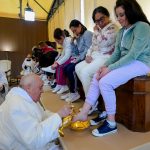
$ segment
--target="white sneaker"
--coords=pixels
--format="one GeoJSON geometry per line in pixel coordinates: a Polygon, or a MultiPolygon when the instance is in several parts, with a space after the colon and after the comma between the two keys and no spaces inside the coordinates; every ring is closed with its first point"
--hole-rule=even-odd
{"type": "Polygon", "coordinates": [[[69,97],[70,93],[67,93],[63,95],[60,97],[62,100],[64,100],[69,97]]]}
{"type": "Polygon", "coordinates": [[[42,81],[47,80],[47,75],[43,74],[41,74],[40,77],[42,81]]]}
{"type": "Polygon", "coordinates": [[[47,79],[48,80],[44,80],[44,86],[48,86],[49,84],[49,80],[47,79]]]}
{"type": "Polygon", "coordinates": [[[53,85],[53,81],[51,79],[49,82],[50,86],[53,85]]]}
{"type": "Polygon", "coordinates": [[[57,94],[61,94],[69,90],[68,86],[64,85],[66,86],[62,86],[61,88],[57,93],[57,94]]]}
{"type": "Polygon", "coordinates": [[[91,115],[93,112],[98,111],[97,104],[98,106],[98,100],[95,104],[95,105],[92,106],[88,113],[88,115],[91,115]]]}
{"type": "Polygon", "coordinates": [[[59,91],[60,90],[62,86],[60,85],[56,85],[56,86],[52,92],[54,93],[59,91]]]}
{"type": "Polygon", "coordinates": [[[55,73],[56,70],[52,69],[51,66],[47,66],[49,67],[45,67],[41,68],[42,70],[46,72],[55,73]]]}
{"type": "Polygon", "coordinates": [[[64,100],[67,102],[73,102],[79,99],[80,97],[79,93],[77,92],[75,93],[70,93],[69,97],[64,100]]]}
{"type": "Polygon", "coordinates": [[[47,79],[47,75],[43,74],[40,76],[40,77],[42,81],[43,81],[45,86],[48,86],[50,81],[47,79]]]}

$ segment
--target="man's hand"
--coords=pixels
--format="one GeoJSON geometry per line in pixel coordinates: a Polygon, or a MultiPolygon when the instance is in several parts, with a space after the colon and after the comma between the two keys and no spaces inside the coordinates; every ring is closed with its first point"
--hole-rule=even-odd
{"type": "Polygon", "coordinates": [[[91,63],[93,59],[91,56],[87,55],[85,59],[85,60],[87,63],[91,63]]]}
{"type": "Polygon", "coordinates": [[[65,117],[71,114],[72,112],[71,106],[70,105],[66,105],[57,112],[61,118],[65,117]]]}

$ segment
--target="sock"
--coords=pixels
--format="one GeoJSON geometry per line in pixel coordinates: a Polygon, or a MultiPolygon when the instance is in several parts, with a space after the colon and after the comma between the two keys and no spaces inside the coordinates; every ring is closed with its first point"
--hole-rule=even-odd
{"type": "Polygon", "coordinates": [[[111,121],[107,120],[107,121],[111,127],[116,127],[116,122],[115,121],[111,121]]]}
{"type": "Polygon", "coordinates": [[[106,111],[104,111],[99,115],[100,119],[102,117],[106,117],[107,115],[106,111]]]}

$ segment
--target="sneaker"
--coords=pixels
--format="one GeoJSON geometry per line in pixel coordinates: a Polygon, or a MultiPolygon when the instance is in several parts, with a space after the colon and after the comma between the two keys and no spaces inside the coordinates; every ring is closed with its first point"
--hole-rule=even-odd
{"type": "Polygon", "coordinates": [[[49,84],[50,86],[54,84],[55,83],[51,80],[49,80],[49,84]]]}
{"type": "Polygon", "coordinates": [[[61,88],[57,93],[57,94],[61,94],[69,90],[68,86],[64,85],[66,86],[62,86],[61,88]]]}
{"type": "Polygon", "coordinates": [[[52,86],[51,84],[51,88],[54,89],[57,85],[56,81],[52,86]]]}
{"type": "Polygon", "coordinates": [[[56,82],[56,80],[55,79],[51,79],[50,82],[50,84],[51,86],[55,84],[56,82]]]}
{"type": "Polygon", "coordinates": [[[44,83],[44,86],[48,86],[50,82],[47,78],[47,76],[45,75],[43,75],[40,77],[44,83]]]}
{"type": "Polygon", "coordinates": [[[88,113],[88,115],[90,115],[95,112],[98,111],[97,104],[98,106],[98,100],[95,104],[95,105],[92,106],[88,113]]]}
{"type": "Polygon", "coordinates": [[[43,81],[48,80],[47,77],[47,75],[43,74],[41,75],[40,76],[41,80],[43,81]]]}
{"type": "Polygon", "coordinates": [[[48,86],[49,84],[49,80],[47,79],[48,80],[44,80],[43,82],[45,86],[48,86]]]}
{"type": "Polygon", "coordinates": [[[44,71],[46,72],[55,73],[56,70],[52,69],[51,66],[47,66],[49,67],[44,67],[40,69],[44,71]]]}
{"type": "Polygon", "coordinates": [[[53,90],[52,92],[54,93],[59,91],[60,90],[62,86],[60,85],[56,85],[56,86],[53,90]]]}
{"type": "Polygon", "coordinates": [[[110,124],[106,121],[108,120],[105,120],[102,125],[98,128],[93,130],[92,133],[94,136],[99,137],[104,136],[110,134],[116,133],[117,131],[117,126],[112,127],[114,126],[110,126],[110,124]]]}
{"type": "Polygon", "coordinates": [[[105,111],[100,114],[95,118],[90,120],[90,125],[92,126],[97,125],[102,121],[104,121],[107,117],[107,115],[105,111]]]}
{"type": "Polygon", "coordinates": [[[63,100],[67,99],[69,97],[70,93],[68,93],[63,95],[59,98],[61,98],[63,100]]]}
{"type": "Polygon", "coordinates": [[[79,99],[80,97],[79,93],[77,92],[75,93],[70,93],[69,97],[64,100],[67,102],[73,102],[79,99]]]}

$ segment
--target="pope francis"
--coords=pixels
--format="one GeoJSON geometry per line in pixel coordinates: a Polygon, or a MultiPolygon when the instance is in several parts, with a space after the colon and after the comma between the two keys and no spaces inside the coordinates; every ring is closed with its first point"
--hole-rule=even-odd
{"type": "Polygon", "coordinates": [[[19,87],[15,87],[10,90],[6,97],[6,99],[0,107],[0,150],[55,150],[59,148],[57,146],[57,148],[53,145],[52,141],[58,137],[59,136],[58,132],[58,128],[60,127],[62,123],[62,119],[60,118],[67,116],[71,113],[71,110],[69,106],[65,106],[56,113],[51,113],[47,111],[44,111],[44,110],[39,103],[39,100],[42,92],[43,84],[42,80],[38,76],[34,74],[30,74],[22,77],[20,82],[20,86],[19,87]]]}

